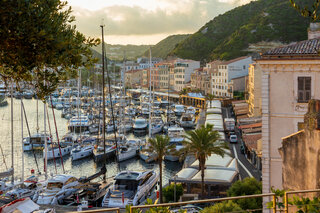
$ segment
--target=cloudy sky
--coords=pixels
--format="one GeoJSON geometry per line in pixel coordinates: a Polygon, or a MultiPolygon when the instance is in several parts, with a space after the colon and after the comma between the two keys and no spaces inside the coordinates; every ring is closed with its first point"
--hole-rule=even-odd
{"type": "Polygon", "coordinates": [[[68,0],[68,4],[72,6],[73,14],[76,18],[77,29],[81,32],[88,36],[97,37],[101,36],[100,26],[102,18],[105,26],[105,38],[107,43],[116,44],[155,44],[169,35],[176,34],[181,34],[192,33],[196,31],[207,22],[216,16],[225,12],[237,6],[247,3],[252,0],[68,0]]]}

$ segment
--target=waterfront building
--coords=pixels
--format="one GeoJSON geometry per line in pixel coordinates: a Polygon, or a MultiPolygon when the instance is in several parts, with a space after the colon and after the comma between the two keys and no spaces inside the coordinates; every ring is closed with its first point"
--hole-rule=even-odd
{"type": "Polygon", "coordinates": [[[256,63],[252,63],[254,64],[250,64],[249,69],[248,81],[247,86],[248,95],[247,97],[247,101],[249,105],[249,116],[252,117],[260,117],[261,115],[261,78],[262,74],[261,67],[256,63]]]}
{"type": "Polygon", "coordinates": [[[140,69],[140,64],[138,63],[136,63],[132,61],[127,61],[126,63],[125,61],[124,68],[125,70],[124,71],[126,72],[130,70],[136,70],[140,69]]]}
{"type": "Polygon", "coordinates": [[[173,85],[173,89],[176,91],[180,91],[184,88],[185,88],[187,83],[190,82],[191,78],[191,73],[193,73],[195,69],[201,68],[200,67],[200,62],[198,61],[189,60],[181,59],[176,59],[174,63],[173,74],[173,76],[172,76],[174,80],[173,85]]]}
{"type": "MultiPolygon", "coordinates": [[[[309,99],[320,99],[320,84],[318,83],[320,79],[320,58],[319,54],[320,46],[320,24],[312,24],[310,29],[313,33],[318,32],[318,37],[286,46],[273,49],[268,51],[262,55],[261,59],[257,60],[257,64],[262,68],[262,80],[261,84],[262,98],[262,167],[262,177],[263,193],[269,193],[271,187],[282,188],[282,159],[278,150],[281,146],[281,138],[298,131],[303,128],[303,116],[307,111],[309,99]]],[[[264,198],[264,201],[269,201],[269,198],[264,198]]]]}
{"type": "Polygon", "coordinates": [[[142,83],[143,70],[130,70],[126,72],[125,73],[125,86],[128,87],[133,88],[137,86],[137,85],[141,85],[142,83]]]}
{"type": "MultiPolygon", "coordinates": [[[[141,58],[137,58],[137,62],[139,65],[139,69],[149,69],[150,65],[150,61],[149,57],[139,57],[141,58]]],[[[154,65],[162,61],[162,59],[160,58],[152,57],[151,62],[151,67],[152,67],[156,66],[154,65]]]]}

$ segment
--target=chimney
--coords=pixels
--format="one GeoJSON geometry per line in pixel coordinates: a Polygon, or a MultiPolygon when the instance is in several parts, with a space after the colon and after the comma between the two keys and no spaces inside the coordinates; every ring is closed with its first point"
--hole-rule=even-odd
{"type": "Polygon", "coordinates": [[[308,39],[311,39],[320,38],[320,23],[318,22],[316,23],[310,23],[310,28],[308,30],[308,39]]]}
{"type": "Polygon", "coordinates": [[[317,100],[313,99],[309,101],[308,106],[308,111],[304,116],[304,121],[305,129],[307,129],[311,131],[317,129],[315,130],[320,130],[320,100],[317,100]]]}

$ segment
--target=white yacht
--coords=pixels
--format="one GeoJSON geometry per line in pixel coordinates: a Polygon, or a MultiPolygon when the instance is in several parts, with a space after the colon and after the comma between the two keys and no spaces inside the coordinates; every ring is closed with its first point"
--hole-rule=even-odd
{"type": "Polygon", "coordinates": [[[180,126],[186,128],[194,128],[196,124],[195,120],[195,116],[193,114],[187,113],[185,113],[181,116],[180,121],[180,126]]]}
{"type": "Polygon", "coordinates": [[[93,145],[90,145],[86,146],[77,146],[77,147],[72,149],[71,151],[71,155],[72,161],[81,159],[91,156],[93,153],[94,147],[93,145]]]}
{"type": "Polygon", "coordinates": [[[190,106],[188,108],[187,106],[186,113],[187,113],[195,115],[196,113],[196,111],[194,107],[190,106]]]}
{"type": "Polygon", "coordinates": [[[68,124],[68,128],[70,132],[74,132],[78,133],[81,129],[81,132],[89,131],[89,128],[91,124],[90,118],[89,120],[88,116],[80,115],[82,116],[74,116],[69,120],[68,124]]]}
{"type": "Polygon", "coordinates": [[[118,153],[118,160],[119,162],[127,160],[136,156],[137,156],[137,153],[138,147],[133,145],[130,146],[128,145],[124,146],[120,146],[118,153]]]}
{"type": "Polygon", "coordinates": [[[174,112],[176,116],[181,116],[184,112],[185,114],[185,109],[184,105],[175,105],[174,112]]]}
{"type": "Polygon", "coordinates": [[[148,123],[146,119],[141,118],[137,118],[134,123],[133,128],[134,131],[147,131],[148,127],[148,123]]]}
{"type": "Polygon", "coordinates": [[[32,137],[27,137],[23,139],[23,150],[25,151],[29,151],[35,148],[41,148],[45,146],[45,140],[47,137],[47,143],[48,145],[51,144],[51,140],[48,134],[45,135],[44,133],[37,133],[31,136],[32,137]]]}
{"type": "Polygon", "coordinates": [[[153,119],[152,117],[151,126],[151,134],[157,134],[162,132],[164,125],[164,123],[161,117],[154,117],[153,119]]]}
{"type": "Polygon", "coordinates": [[[102,203],[102,207],[117,207],[124,208],[128,205],[132,204],[133,205],[138,205],[145,201],[155,187],[160,176],[154,171],[137,172],[135,171],[123,171],[115,176],[113,185],[109,187],[106,194],[103,199],[102,203]]]}
{"type": "MultiPolygon", "coordinates": [[[[168,136],[170,139],[170,144],[176,145],[175,146],[174,151],[178,151],[182,149],[183,147],[182,143],[184,140],[184,136],[183,138],[184,133],[184,129],[180,127],[174,126],[168,128],[168,136]]],[[[179,155],[177,155],[173,153],[174,154],[171,154],[165,155],[165,159],[171,161],[178,161],[179,159],[179,155]]]]}
{"type": "Polygon", "coordinates": [[[59,204],[60,201],[64,198],[69,196],[79,190],[78,188],[79,184],[78,179],[70,175],[62,174],[56,176],[49,180],[48,181],[47,185],[44,190],[40,193],[37,200],[37,204],[44,204],[48,205],[49,204],[54,205],[59,204]]]}
{"type": "MultiPolygon", "coordinates": [[[[70,154],[71,150],[72,150],[72,146],[70,145],[65,146],[63,145],[61,146],[60,144],[60,150],[59,148],[56,144],[54,147],[50,146],[48,146],[47,157],[48,161],[49,160],[70,154]],[[60,151],[61,149],[61,153],[60,155],[60,151]]],[[[45,148],[43,151],[43,156],[45,159],[45,148]]]]}
{"type": "Polygon", "coordinates": [[[9,191],[5,194],[6,196],[11,198],[15,200],[18,199],[30,197],[28,198],[33,199],[34,197],[37,192],[37,182],[35,181],[24,181],[23,183],[16,185],[15,185],[13,189],[9,191]]]}

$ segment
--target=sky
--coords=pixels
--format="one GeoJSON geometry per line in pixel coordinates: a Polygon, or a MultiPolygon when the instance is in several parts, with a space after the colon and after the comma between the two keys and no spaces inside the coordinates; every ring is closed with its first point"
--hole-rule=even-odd
{"type": "Polygon", "coordinates": [[[193,33],[200,29],[205,24],[216,16],[225,12],[235,7],[242,5],[252,0],[68,0],[68,5],[72,7],[73,12],[72,14],[76,19],[75,23],[78,30],[87,36],[94,37],[101,37],[101,30],[100,26],[103,21],[105,28],[105,42],[112,44],[155,44],[170,35],[177,34],[182,34],[193,33]]]}

